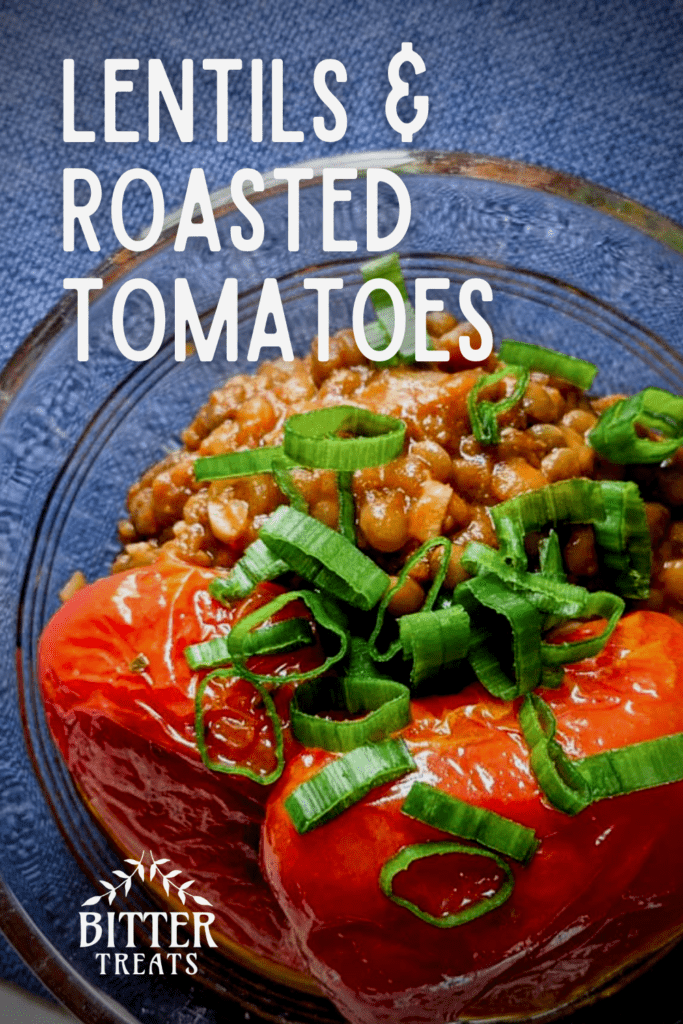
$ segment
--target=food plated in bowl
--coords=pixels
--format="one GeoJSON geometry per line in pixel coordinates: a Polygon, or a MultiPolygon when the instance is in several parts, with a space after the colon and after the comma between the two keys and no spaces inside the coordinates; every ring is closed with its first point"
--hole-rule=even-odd
{"type": "Polygon", "coordinates": [[[383,369],[362,355],[350,331],[336,333],[326,364],[312,355],[291,364],[268,364],[214,392],[184,434],[187,447],[165,458],[131,488],[116,575],[80,590],[50,622],[41,643],[40,672],[51,730],[76,782],[98,819],[131,858],[147,842],[162,849],[173,874],[190,873],[214,910],[216,933],[229,953],[260,972],[304,990],[319,987],[351,1022],[543,1019],[569,1012],[665,948],[679,935],[683,864],[674,844],[677,801],[683,797],[683,719],[680,698],[683,631],[677,586],[678,482],[683,400],[653,387],[633,397],[587,395],[596,367],[536,344],[507,340],[476,368],[463,357],[462,337],[474,330],[442,313],[427,320],[436,367],[420,366],[409,349],[383,369]],[[648,839],[633,844],[636,825],[648,839]]]}
{"type": "MultiPolygon", "coordinates": [[[[91,310],[91,362],[75,364],[75,324],[53,320],[5,382],[12,400],[3,420],[5,480],[3,512],[14,569],[2,613],[8,617],[5,679],[12,681],[15,650],[12,640],[18,622],[21,712],[31,758],[24,767],[15,763],[22,751],[14,688],[7,696],[6,726],[16,730],[7,747],[34,818],[15,819],[22,848],[8,847],[2,871],[49,941],[68,954],[78,1013],[85,979],[148,1019],[165,1019],[188,1000],[211,1020],[219,1015],[206,984],[223,1000],[238,999],[253,1012],[295,1020],[330,1017],[330,1005],[235,967],[232,960],[213,961],[210,950],[201,951],[199,976],[189,997],[181,979],[101,975],[91,949],[79,950],[76,911],[121,865],[121,855],[94,827],[44,725],[44,709],[36,677],[38,637],[60,604],[58,593],[77,569],[91,581],[107,574],[121,549],[115,530],[128,486],[171,447],[181,447],[180,432],[191,422],[204,397],[234,372],[221,362],[175,364],[167,346],[150,362],[132,367],[112,353],[109,326],[112,300],[121,275],[141,273],[139,255],[128,269],[119,258],[91,310]],[[24,868],[23,850],[40,864],[39,873],[24,868]],[[54,857],[42,857],[47,835],[54,857]]],[[[416,217],[401,260],[410,292],[415,276],[448,276],[456,287],[466,277],[485,276],[492,286],[495,299],[487,313],[497,338],[538,339],[600,365],[597,393],[634,393],[649,385],[678,390],[680,370],[676,355],[680,260],[664,239],[675,228],[599,189],[540,170],[472,157],[386,155],[382,159],[389,167],[404,163],[416,217]]],[[[248,335],[256,308],[249,292],[268,276],[278,276],[295,347],[302,356],[316,330],[315,306],[300,281],[317,273],[343,277],[348,286],[330,302],[333,331],[352,322],[346,298],[361,280],[358,268],[365,257],[334,262],[317,251],[315,226],[302,233],[302,253],[289,255],[277,240],[236,267],[234,253],[205,256],[198,249],[184,256],[161,249],[144,258],[144,273],[172,295],[168,274],[188,276],[199,307],[211,312],[225,275],[235,275],[245,282],[239,317],[248,335]]],[[[135,883],[128,898],[117,893],[117,908],[158,910],[135,883]]],[[[275,192],[262,197],[269,226],[277,223],[287,199],[275,192]]],[[[227,234],[236,215],[227,205],[221,212],[218,232],[227,234]]],[[[302,217],[314,221],[319,205],[302,195],[302,217]]],[[[629,990],[629,1005],[645,991],[637,982],[629,990]]],[[[674,975],[658,970],[660,988],[674,975]]],[[[140,331],[148,330],[143,308],[139,310],[140,331]]]]}

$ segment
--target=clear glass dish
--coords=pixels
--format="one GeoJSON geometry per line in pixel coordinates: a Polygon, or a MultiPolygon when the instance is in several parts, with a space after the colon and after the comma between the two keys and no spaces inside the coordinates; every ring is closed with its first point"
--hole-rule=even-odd
{"type": "MultiPolygon", "coordinates": [[[[169,218],[161,241],[147,253],[118,252],[93,274],[105,280],[90,310],[90,361],[76,362],[75,300],[68,296],[28,337],[0,377],[0,530],[1,698],[0,919],[9,939],[50,989],[83,1020],[115,1024],[131,1021],[211,1024],[241,1006],[254,1018],[301,1023],[340,1020],[328,1002],[265,981],[222,957],[203,955],[197,977],[99,976],[91,951],[79,949],[78,911],[99,880],[119,866],[119,856],[85,809],[47,732],[35,671],[36,645],[45,622],[59,605],[58,592],[77,568],[90,580],[107,573],[118,547],[115,525],[123,513],[127,486],[172,446],[210,390],[226,377],[248,369],[246,354],[263,278],[278,277],[295,351],[303,355],[317,329],[316,295],[301,286],[304,276],[343,276],[345,289],[330,296],[331,330],[348,325],[364,258],[365,187],[361,171],[372,165],[392,168],[403,175],[412,199],[412,223],[399,248],[409,288],[416,276],[448,276],[453,284],[447,306],[457,312],[457,286],[468,277],[484,277],[495,295],[485,311],[497,341],[506,336],[540,341],[599,364],[599,391],[630,391],[655,384],[683,394],[683,229],[623,197],[554,171],[465,154],[394,152],[349,155],[335,164],[359,168],[359,180],[346,182],[354,202],[337,206],[336,237],[358,239],[358,253],[339,259],[321,251],[321,162],[311,164],[317,176],[301,190],[301,251],[287,252],[287,195],[271,178],[256,202],[267,226],[264,244],[254,253],[237,253],[230,243],[230,226],[243,222],[225,191],[213,197],[222,249],[212,254],[203,240],[191,240],[183,254],[173,251],[174,218],[169,218]],[[173,279],[187,277],[206,330],[226,276],[240,282],[240,360],[230,365],[218,354],[212,363],[173,360],[173,279]],[[115,349],[110,322],[116,287],[131,277],[146,277],[159,287],[167,306],[167,336],[160,352],[147,363],[129,363],[115,349]]],[[[624,994],[612,996],[614,1016],[625,1007],[652,1010],[655,991],[661,1024],[676,1020],[673,992],[681,954],[675,950],[624,994]]],[[[152,330],[149,304],[130,300],[127,336],[148,339],[152,330]]],[[[155,909],[149,895],[134,885],[125,909],[155,909]]],[[[381,197],[380,222],[391,228],[395,211],[388,195],[381,197]]],[[[571,1020],[587,1024],[604,1012],[598,1007],[577,1010],[571,1020]]]]}

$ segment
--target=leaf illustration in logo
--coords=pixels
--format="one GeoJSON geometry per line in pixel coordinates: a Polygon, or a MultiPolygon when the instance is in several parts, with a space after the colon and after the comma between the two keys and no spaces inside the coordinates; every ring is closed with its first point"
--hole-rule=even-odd
{"type": "Polygon", "coordinates": [[[144,872],[144,868],[142,864],[138,864],[137,867],[137,871],[141,881],[144,881],[145,874],[144,872]]]}
{"type": "Polygon", "coordinates": [[[131,878],[127,878],[124,887],[124,895],[126,896],[129,894],[131,886],[131,878]]]}
{"type": "Polygon", "coordinates": [[[131,858],[127,858],[123,861],[126,863],[131,864],[137,867],[139,863],[139,862],[131,858]]]}
{"type": "Polygon", "coordinates": [[[102,897],[102,895],[98,895],[91,897],[84,901],[81,905],[84,906],[90,906],[94,905],[98,903],[102,897]]]}
{"type": "Polygon", "coordinates": [[[105,888],[108,890],[114,890],[114,886],[109,882],[105,880],[100,880],[100,884],[105,888]]]}
{"type": "Polygon", "coordinates": [[[179,888],[179,892],[185,890],[194,884],[194,880],[189,880],[182,884],[179,888]]]}
{"type": "Polygon", "coordinates": [[[181,873],[180,869],[177,869],[170,872],[166,876],[167,880],[175,877],[181,873]]]}
{"type": "Polygon", "coordinates": [[[124,879],[127,879],[128,877],[125,872],[122,871],[117,869],[114,869],[112,873],[117,876],[124,879]]]}
{"type": "Polygon", "coordinates": [[[163,880],[163,887],[166,894],[169,895],[170,891],[170,884],[167,877],[162,876],[163,880]]]}
{"type": "Polygon", "coordinates": [[[185,905],[186,899],[186,892],[181,890],[178,890],[178,895],[180,900],[183,905],[185,905]]]}
{"type": "Polygon", "coordinates": [[[212,906],[211,902],[207,899],[196,894],[190,893],[196,903],[203,906],[212,906]]]}
{"type": "Polygon", "coordinates": [[[108,897],[108,901],[110,905],[112,904],[116,895],[116,890],[112,888],[112,889],[109,893],[108,897]]]}

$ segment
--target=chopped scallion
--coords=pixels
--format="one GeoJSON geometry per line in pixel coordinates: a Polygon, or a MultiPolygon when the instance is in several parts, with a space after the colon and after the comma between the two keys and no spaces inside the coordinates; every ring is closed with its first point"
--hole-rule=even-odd
{"type": "Polygon", "coordinates": [[[379,883],[381,890],[389,899],[408,910],[423,921],[440,928],[450,928],[465,924],[499,907],[507,901],[511,895],[514,887],[514,877],[508,864],[500,857],[491,851],[450,842],[433,842],[424,844],[416,844],[404,847],[381,868],[379,883]],[[440,916],[433,915],[417,906],[415,903],[395,894],[393,888],[393,881],[397,874],[407,869],[415,861],[423,858],[446,855],[453,853],[492,859],[504,875],[504,881],[500,888],[492,895],[483,895],[477,902],[468,904],[457,912],[440,916]]]}
{"type": "Polygon", "coordinates": [[[314,410],[289,417],[285,424],[284,451],[288,458],[301,465],[312,467],[334,469],[349,472],[368,467],[381,465],[390,461],[402,452],[405,434],[405,423],[399,419],[379,414],[353,406],[341,405],[314,410]],[[339,431],[352,436],[339,437],[339,431]]]}
{"type": "Polygon", "coordinates": [[[589,783],[579,769],[576,763],[571,761],[555,738],[555,718],[548,704],[534,693],[526,695],[520,710],[519,718],[523,733],[530,750],[530,765],[540,788],[552,805],[567,814],[575,815],[591,804],[592,796],[589,783]]]}
{"type": "Polygon", "coordinates": [[[524,863],[528,863],[538,846],[534,830],[487,809],[464,801],[426,783],[415,781],[401,809],[404,814],[458,837],[473,840],[490,849],[524,863]]]}
{"type": "Polygon", "coordinates": [[[407,687],[392,680],[376,677],[348,677],[338,680],[312,680],[297,687],[290,706],[292,733],[305,746],[322,748],[331,751],[344,752],[384,738],[409,724],[411,720],[410,693],[407,687]],[[367,712],[363,718],[338,720],[324,717],[324,712],[341,711],[351,714],[367,712]]]}
{"type": "Polygon", "coordinates": [[[529,343],[506,339],[500,344],[499,359],[504,362],[519,365],[557,377],[574,384],[583,389],[590,389],[598,368],[590,362],[529,343]]]}
{"type": "Polygon", "coordinates": [[[603,457],[616,464],[637,464],[660,463],[674,454],[683,443],[683,398],[652,386],[626,399],[622,399],[603,412],[598,422],[587,436],[588,443],[603,457]],[[638,427],[656,432],[662,439],[639,436],[638,427]]]}
{"type": "Polygon", "coordinates": [[[364,610],[369,610],[379,601],[389,584],[389,578],[372,560],[361,552],[347,539],[315,519],[287,506],[282,506],[274,511],[261,528],[260,538],[277,558],[281,559],[312,584],[337,598],[364,610]]]}
{"type": "Polygon", "coordinates": [[[261,696],[266,714],[272,723],[274,740],[275,767],[269,772],[263,775],[256,772],[247,765],[237,764],[232,765],[213,760],[209,757],[206,742],[204,722],[204,705],[203,700],[205,691],[210,682],[217,678],[231,678],[238,674],[232,670],[218,669],[204,678],[197,689],[195,697],[195,733],[197,746],[204,765],[211,770],[228,774],[244,776],[261,785],[270,785],[281,776],[284,768],[284,746],[282,724],[272,698],[266,688],[252,680],[251,683],[261,696]]]}
{"type": "Polygon", "coordinates": [[[284,805],[297,831],[301,834],[309,831],[333,819],[362,798],[375,787],[396,779],[415,769],[415,764],[404,741],[400,739],[388,739],[383,741],[358,747],[325,765],[322,770],[300,785],[286,798],[284,805]]]}
{"type": "Polygon", "coordinates": [[[477,441],[486,445],[498,444],[500,438],[498,416],[509,410],[523,398],[529,381],[529,371],[521,366],[507,365],[493,373],[482,376],[468,393],[467,404],[472,431],[477,441]],[[486,388],[509,376],[515,376],[516,385],[508,396],[496,402],[479,399],[480,393],[486,388]]]}

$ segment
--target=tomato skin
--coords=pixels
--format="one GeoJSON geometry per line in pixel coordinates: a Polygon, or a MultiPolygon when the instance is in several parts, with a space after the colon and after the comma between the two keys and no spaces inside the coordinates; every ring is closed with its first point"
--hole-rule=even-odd
{"type": "MultiPolygon", "coordinates": [[[[304,836],[297,835],[282,804],[290,792],[335,757],[319,750],[295,755],[270,798],[264,828],[262,867],[300,940],[311,972],[352,1024],[439,1024],[459,1017],[492,1019],[539,1014],[573,1001],[628,964],[672,939],[683,926],[683,857],[678,836],[683,804],[683,782],[596,803],[573,819],[550,807],[537,789],[513,705],[494,700],[476,683],[455,696],[414,701],[414,721],[402,734],[418,766],[417,772],[377,789],[338,818],[304,836]],[[511,865],[517,882],[511,899],[499,909],[455,930],[436,929],[386,898],[378,887],[380,867],[404,846],[448,837],[400,813],[400,806],[415,779],[429,782],[456,796],[501,813],[535,829],[542,844],[529,866],[511,865]]],[[[639,612],[624,618],[601,655],[568,668],[562,688],[543,692],[558,720],[558,738],[573,758],[683,730],[683,626],[654,612],[639,612]]],[[[449,877],[440,858],[433,862],[426,892],[449,892],[449,877]]],[[[577,630],[577,636],[598,628],[590,624],[577,630]]]]}
{"type": "MultiPolygon", "coordinates": [[[[183,653],[186,646],[226,633],[230,624],[282,593],[282,587],[263,583],[251,597],[228,609],[211,599],[206,587],[217,573],[166,558],[150,566],[102,579],[75,594],[55,615],[44,630],[39,651],[39,669],[49,727],[73,777],[92,810],[123,851],[139,854],[148,848],[194,879],[197,891],[211,901],[218,933],[259,955],[294,968],[302,966],[290,928],[258,868],[259,831],[269,788],[243,777],[210,771],[202,764],[195,740],[194,692],[203,674],[190,671],[183,653]],[[147,660],[141,672],[130,667],[141,654],[147,660]]],[[[205,718],[211,732],[211,717],[222,723],[209,738],[210,756],[232,762],[243,759],[260,771],[272,768],[271,725],[263,711],[257,691],[244,679],[225,682],[221,703],[231,711],[232,732],[225,717],[209,710],[205,718]]],[[[254,659],[250,664],[261,673],[319,665],[320,649],[314,646],[289,655],[254,659]]],[[[274,698],[283,719],[287,753],[299,748],[288,729],[288,702],[292,685],[281,686],[274,698]]],[[[306,612],[292,603],[277,618],[306,612]]]]}

